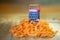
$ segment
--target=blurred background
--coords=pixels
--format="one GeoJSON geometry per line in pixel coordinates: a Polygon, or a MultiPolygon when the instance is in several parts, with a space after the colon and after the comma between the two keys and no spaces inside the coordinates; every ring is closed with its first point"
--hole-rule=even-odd
{"type": "Polygon", "coordinates": [[[60,12],[60,0],[1,0],[0,3],[0,14],[3,14],[1,13],[6,14],[13,14],[11,13],[18,14],[28,14],[28,7],[30,6],[27,6],[31,3],[36,3],[40,4],[40,8],[41,12],[40,11],[41,17],[41,18],[45,18],[43,19],[48,18],[52,18],[50,17],[55,18],[59,18],[60,14],[59,16],[60,12]]]}
{"type": "MultiPolygon", "coordinates": [[[[9,29],[14,25],[20,23],[20,20],[27,18],[28,18],[28,14],[29,12],[28,11],[30,2],[31,3],[39,4],[40,6],[40,16],[41,20],[45,20],[49,22],[56,23],[57,26],[60,26],[59,23],[60,25],[60,0],[0,0],[0,40],[12,40],[11,37],[12,38],[11,35],[9,33],[9,29]]],[[[19,40],[14,38],[13,39],[14,40],[19,40]]],[[[58,38],[59,40],[60,35],[58,38]]],[[[22,38],[21,40],[23,40],[22,38]]],[[[55,40],[57,40],[56,38],[55,40]]],[[[54,25],[55,25],[55,24],[54,23],[54,25]]],[[[53,39],[52,38],[52,40],[53,40],[53,39]]]]}

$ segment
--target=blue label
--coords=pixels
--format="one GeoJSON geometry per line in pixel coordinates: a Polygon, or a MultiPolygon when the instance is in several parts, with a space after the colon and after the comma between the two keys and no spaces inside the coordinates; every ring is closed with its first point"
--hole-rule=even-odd
{"type": "Polygon", "coordinates": [[[38,19],[40,19],[40,15],[39,12],[29,12],[29,20],[36,21],[38,19]]]}

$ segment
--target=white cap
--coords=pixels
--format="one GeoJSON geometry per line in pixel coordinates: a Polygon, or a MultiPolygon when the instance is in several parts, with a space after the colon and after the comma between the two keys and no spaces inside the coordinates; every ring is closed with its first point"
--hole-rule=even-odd
{"type": "Polygon", "coordinates": [[[34,9],[29,9],[29,12],[38,12],[38,10],[34,9]]]}

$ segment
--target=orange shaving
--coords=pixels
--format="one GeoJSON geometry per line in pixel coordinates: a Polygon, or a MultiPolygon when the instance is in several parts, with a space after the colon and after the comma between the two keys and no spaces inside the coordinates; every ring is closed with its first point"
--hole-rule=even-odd
{"type": "Polygon", "coordinates": [[[28,37],[26,36],[35,37],[48,37],[48,38],[52,37],[57,33],[53,31],[50,27],[48,23],[40,20],[36,21],[38,22],[36,23],[32,21],[30,21],[26,19],[25,19],[21,21],[20,24],[13,26],[10,31],[11,34],[17,37],[28,37]]]}

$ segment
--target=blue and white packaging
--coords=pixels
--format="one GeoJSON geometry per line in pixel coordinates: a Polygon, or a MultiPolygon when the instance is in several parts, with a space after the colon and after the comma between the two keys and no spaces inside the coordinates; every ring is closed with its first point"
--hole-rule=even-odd
{"type": "Polygon", "coordinates": [[[29,12],[29,20],[34,21],[36,22],[38,18],[39,19],[40,19],[40,15],[38,11],[39,10],[34,9],[30,9],[29,12]]]}

